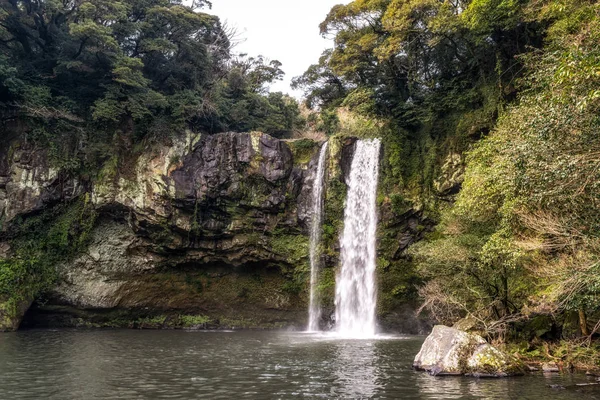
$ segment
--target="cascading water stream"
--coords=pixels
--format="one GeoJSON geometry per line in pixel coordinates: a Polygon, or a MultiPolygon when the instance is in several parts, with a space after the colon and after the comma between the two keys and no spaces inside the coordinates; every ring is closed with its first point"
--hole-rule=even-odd
{"type": "Polygon", "coordinates": [[[312,212],[310,236],[310,249],[309,254],[311,270],[310,281],[310,293],[309,312],[308,331],[319,331],[319,321],[321,317],[321,309],[317,289],[319,270],[319,247],[321,236],[321,230],[323,203],[323,195],[325,172],[326,167],[325,164],[328,145],[327,141],[322,147],[320,151],[316,176],[313,184],[312,201],[312,212]]]}
{"type": "Polygon", "coordinates": [[[376,284],[375,280],[377,215],[376,204],[380,143],[380,139],[358,140],[351,166],[348,191],[344,216],[344,229],[341,238],[341,269],[336,277],[336,293],[335,304],[336,330],[340,336],[349,337],[373,337],[376,332],[376,284]]]}

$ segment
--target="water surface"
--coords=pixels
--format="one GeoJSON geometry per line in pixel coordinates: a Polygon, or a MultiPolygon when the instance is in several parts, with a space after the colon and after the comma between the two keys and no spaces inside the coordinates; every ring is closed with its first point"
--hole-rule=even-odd
{"type": "Polygon", "coordinates": [[[496,380],[449,377],[434,377],[411,370],[411,364],[423,341],[422,337],[389,338],[382,340],[342,340],[329,337],[299,333],[238,331],[232,332],[141,331],[131,330],[115,331],[35,330],[0,335],[0,399],[185,399],[288,399],[292,398],[405,399],[600,399],[598,391],[549,388],[551,384],[570,385],[594,380],[582,375],[539,374],[526,377],[496,380]]]}

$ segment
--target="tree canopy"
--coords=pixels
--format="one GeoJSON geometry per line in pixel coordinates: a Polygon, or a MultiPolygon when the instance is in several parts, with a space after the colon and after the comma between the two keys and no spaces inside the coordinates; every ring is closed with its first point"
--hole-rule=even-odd
{"type": "Polygon", "coordinates": [[[299,112],[293,100],[282,95],[266,95],[265,86],[282,76],[281,63],[260,58],[234,58],[227,30],[216,17],[204,12],[210,1],[195,1],[192,5],[178,0],[98,0],[94,1],[32,0],[6,0],[0,6],[0,89],[2,109],[40,118],[91,124],[106,130],[135,130],[138,137],[170,130],[194,129],[212,132],[230,129],[267,129],[271,134],[292,130],[299,112]],[[272,120],[267,124],[257,121],[264,118],[272,120]],[[253,120],[240,120],[253,115],[253,120]]]}
{"type": "Polygon", "coordinates": [[[345,98],[352,97],[354,92],[371,91],[378,114],[397,117],[404,116],[407,106],[434,109],[436,113],[444,113],[451,107],[461,107],[457,100],[470,107],[479,100],[476,93],[469,98],[464,92],[472,92],[484,83],[500,86],[506,96],[512,91],[511,81],[517,74],[519,61],[513,56],[525,52],[528,46],[540,46],[540,32],[532,27],[537,23],[525,18],[524,2],[513,0],[444,0],[357,0],[345,5],[335,6],[320,27],[322,34],[334,36],[335,47],[325,52],[319,63],[309,68],[304,75],[296,79],[297,86],[305,88],[309,102],[325,106],[337,105],[345,98]],[[336,98],[332,99],[330,93],[337,93],[336,98]]]}

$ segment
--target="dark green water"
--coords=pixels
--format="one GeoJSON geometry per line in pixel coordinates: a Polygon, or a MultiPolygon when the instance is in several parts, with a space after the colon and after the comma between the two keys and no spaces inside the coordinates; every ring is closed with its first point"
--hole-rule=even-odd
{"type": "Polygon", "coordinates": [[[196,332],[174,331],[63,331],[27,331],[0,335],[0,399],[195,399],[287,399],[291,398],[406,399],[600,399],[600,392],[587,389],[551,389],[550,384],[570,385],[594,381],[582,375],[538,375],[500,380],[484,380],[450,377],[433,377],[411,370],[411,363],[424,338],[419,337],[399,338],[383,340],[340,340],[297,333],[267,332],[196,332]]]}

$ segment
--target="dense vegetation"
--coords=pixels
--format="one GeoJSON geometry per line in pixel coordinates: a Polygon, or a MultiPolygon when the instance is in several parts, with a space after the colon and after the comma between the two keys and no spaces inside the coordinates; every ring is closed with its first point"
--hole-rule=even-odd
{"type": "Polygon", "coordinates": [[[78,254],[87,243],[96,218],[96,214],[87,196],[71,204],[61,204],[34,217],[17,221],[7,233],[15,249],[15,255],[8,259],[0,259],[0,297],[3,301],[0,304],[10,314],[23,303],[27,306],[55,282],[57,273],[56,267],[68,257],[78,254]]]}
{"type": "Polygon", "coordinates": [[[553,315],[564,336],[593,334],[596,330],[598,285],[598,240],[600,220],[596,205],[599,197],[598,152],[598,88],[600,67],[598,5],[584,2],[559,6],[550,3],[539,9],[539,16],[554,19],[547,32],[546,44],[543,49],[522,57],[527,73],[522,80],[519,101],[502,114],[493,132],[469,153],[464,187],[454,208],[445,215],[441,237],[416,252],[431,267],[429,273],[441,272],[440,256],[446,258],[444,270],[423,290],[432,306],[459,313],[467,307],[472,315],[487,326],[501,331],[506,328],[504,322],[542,314],[553,315]],[[579,327],[568,326],[570,311],[579,315],[579,327]],[[587,315],[594,315],[594,322],[588,326],[587,315]]]}
{"type": "MultiPolygon", "coordinates": [[[[77,157],[78,142],[89,141],[121,148],[128,143],[165,139],[173,132],[189,129],[196,131],[215,132],[230,130],[260,130],[277,135],[291,131],[298,121],[299,111],[296,101],[280,93],[267,93],[268,84],[283,77],[280,62],[232,53],[231,34],[216,17],[202,11],[210,3],[206,1],[183,2],[176,0],[102,0],[98,1],[24,0],[6,0],[0,4],[0,112],[5,120],[17,114],[33,121],[30,138],[57,148],[57,155],[74,163],[82,162],[77,157]]],[[[99,152],[107,153],[114,149],[97,148],[99,152]]]]}
{"type": "Polygon", "coordinates": [[[440,222],[435,232],[408,252],[416,270],[423,309],[440,321],[450,324],[468,316],[472,326],[496,338],[547,339],[583,337],[590,339],[599,329],[600,310],[596,303],[600,294],[599,255],[600,216],[597,203],[600,197],[599,174],[600,7],[593,0],[358,0],[334,7],[321,26],[321,33],[335,37],[335,47],[325,52],[318,63],[294,80],[297,87],[305,88],[307,105],[321,108],[321,119],[336,127],[338,106],[383,122],[387,159],[395,168],[394,185],[386,181],[387,201],[412,204],[440,222]],[[448,165],[448,156],[455,156],[466,170],[460,194],[438,180],[448,165]]]}

